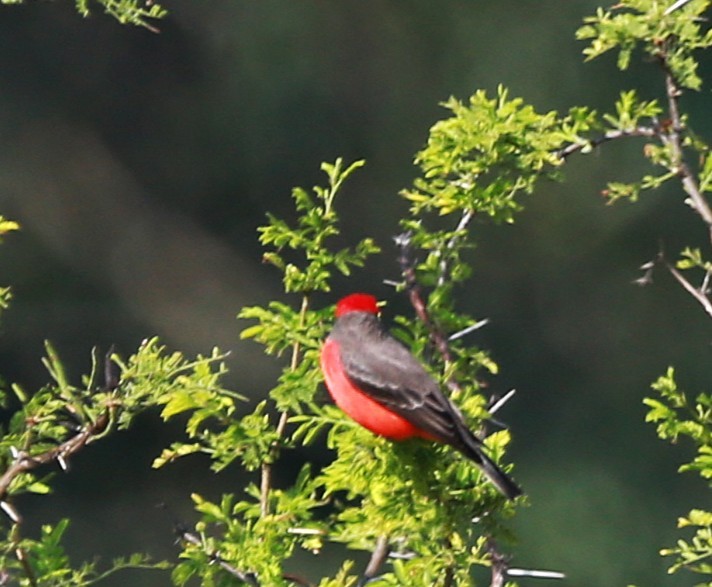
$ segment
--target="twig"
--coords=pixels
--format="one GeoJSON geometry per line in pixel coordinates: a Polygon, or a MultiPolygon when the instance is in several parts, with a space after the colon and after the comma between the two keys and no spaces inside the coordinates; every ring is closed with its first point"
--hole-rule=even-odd
{"type": "Polygon", "coordinates": [[[33,570],[29,562],[27,554],[25,550],[21,547],[17,547],[15,551],[16,557],[20,563],[27,578],[31,587],[37,587],[38,583],[33,570]]]}
{"type": "MultiPolygon", "coordinates": [[[[394,237],[395,244],[399,247],[400,251],[398,259],[405,282],[407,293],[418,318],[428,330],[430,337],[438,351],[446,363],[452,363],[452,355],[449,348],[447,338],[431,320],[417,279],[412,253],[411,242],[411,234],[406,232],[394,237]]],[[[459,390],[460,386],[451,377],[447,383],[451,390],[459,390]]]]}
{"type": "MultiPolygon", "coordinates": [[[[410,301],[418,317],[425,326],[429,333],[431,338],[446,364],[452,362],[452,357],[447,338],[435,325],[429,317],[425,303],[422,298],[420,285],[417,281],[411,247],[411,237],[408,232],[395,237],[396,244],[400,249],[399,262],[405,282],[410,301]]],[[[491,587],[503,587],[507,570],[507,559],[498,549],[496,542],[492,537],[487,536],[487,548],[492,561],[492,576],[491,587]]],[[[465,230],[473,215],[465,212],[461,218],[457,231],[465,230]]],[[[454,582],[454,569],[448,568],[442,584],[448,587],[454,582]]],[[[461,389],[454,374],[449,376],[446,383],[453,392],[461,389]]],[[[505,397],[495,409],[499,409],[513,394],[513,389],[505,397]]],[[[453,247],[456,243],[453,237],[450,242],[453,247]]]]}
{"type": "Polygon", "coordinates": [[[491,559],[491,580],[490,587],[503,587],[507,575],[508,567],[507,560],[505,556],[501,554],[496,543],[492,537],[488,537],[487,542],[487,550],[491,559]]]}
{"type": "Polygon", "coordinates": [[[0,477],[0,499],[4,499],[13,480],[19,475],[55,460],[61,459],[65,460],[91,442],[93,438],[104,431],[109,421],[108,413],[103,413],[96,421],[84,428],[78,433],[59,445],[38,455],[30,455],[20,451],[15,460],[0,477]]]}
{"type": "MultiPolygon", "coordinates": [[[[277,439],[270,449],[270,453],[262,464],[261,469],[260,498],[260,512],[263,517],[269,514],[269,495],[272,483],[272,464],[278,455],[279,449],[279,441],[283,435],[289,418],[289,414],[286,410],[281,413],[277,426],[275,430],[277,439]]],[[[299,342],[295,342],[292,347],[292,351],[290,367],[292,371],[296,370],[298,365],[301,353],[301,346],[299,342]]],[[[308,305],[308,296],[303,296],[300,310],[299,321],[299,326],[303,327],[308,305]]]]}
{"type": "Polygon", "coordinates": [[[441,258],[440,265],[440,269],[437,282],[439,287],[440,286],[444,285],[449,276],[450,270],[445,252],[453,250],[462,236],[462,232],[465,231],[475,214],[473,210],[469,209],[463,211],[459,222],[455,229],[455,233],[448,241],[445,247],[445,251],[440,252],[441,258]]]}
{"type": "Polygon", "coordinates": [[[555,153],[559,158],[564,159],[575,153],[583,150],[597,147],[604,143],[626,137],[653,137],[657,135],[659,131],[655,127],[643,126],[639,126],[629,129],[617,129],[607,131],[600,137],[580,142],[570,144],[555,153]]]}
{"type": "Polygon", "coordinates": [[[712,209],[700,191],[698,183],[684,158],[681,136],[683,129],[682,120],[679,109],[679,99],[682,93],[667,63],[667,57],[663,49],[659,57],[661,65],[665,73],[665,83],[670,121],[667,132],[660,132],[659,135],[662,142],[670,147],[676,172],[680,176],[683,188],[689,197],[688,203],[699,215],[708,227],[708,235],[712,243],[712,209]]]}
{"type": "Polygon", "coordinates": [[[387,536],[383,535],[378,538],[376,545],[372,553],[368,564],[359,583],[360,587],[366,585],[369,581],[377,576],[382,566],[389,554],[389,545],[387,536]]]}
{"type": "Polygon", "coordinates": [[[707,275],[703,284],[702,288],[695,288],[685,277],[680,271],[667,261],[663,261],[669,272],[684,289],[693,296],[693,298],[701,304],[707,314],[712,318],[712,301],[707,296],[704,289],[706,285],[707,275]]]}
{"type": "Polygon", "coordinates": [[[446,568],[443,583],[444,587],[452,587],[454,583],[454,570],[452,564],[446,568]]]}

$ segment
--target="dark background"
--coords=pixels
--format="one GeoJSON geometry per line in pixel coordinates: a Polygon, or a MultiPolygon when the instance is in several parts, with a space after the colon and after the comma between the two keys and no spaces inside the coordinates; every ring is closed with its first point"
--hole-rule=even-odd
{"type": "MultiPolygon", "coordinates": [[[[277,272],[261,264],[255,230],[268,210],[292,220],[290,188],[324,183],[318,163],[338,157],[368,160],[337,202],[349,241],[374,233],[385,252],[350,281],[338,281],[334,297],[354,289],[368,289],[390,301],[389,311],[408,311],[407,305],[380,282],[398,274],[390,238],[407,206],[397,193],[417,175],[411,161],[435,121],[447,114],[438,104],[452,95],[465,99],[479,87],[493,93],[500,82],[542,111],[582,104],[609,110],[620,89],[638,87],[644,97],[661,97],[662,77],[652,63],[636,63],[626,75],[616,72],[613,56],[585,65],[573,32],[598,3],[580,0],[474,2],[449,0],[302,2],[223,0],[200,2],[184,0],[166,4],[172,13],[159,34],[120,25],[99,13],[84,21],[74,11],[72,2],[38,3],[0,9],[0,212],[23,224],[0,250],[1,282],[13,285],[16,299],[2,320],[0,374],[31,389],[48,381],[40,362],[44,338],[52,340],[75,378],[88,370],[90,347],[114,344],[126,355],[152,334],[185,353],[208,352],[215,345],[232,352],[230,386],[255,399],[267,392],[279,367],[254,344],[238,342],[238,309],[282,296],[277,272]]],[[[517,387],[518,393],[503,415],[515,433],[511,457],[532,504],[514,522],[519,537],[514,566],[564,570],[568,585],[688,585],[694,576],[667,576],[657,550],[676,540],[675,520],[693,507],[709,507],[703,481],[675,470],[691,453],[689,446],[669,447],[643,421],[649,384],[673,363],[684,386],[693,393],[709,388],[710,321],[690,297],[661,273],[649,289],[632,286],[639,265],[653,257],[661,244],[674,253],[685,244],[704,245],[705,232],[676,185],[645,196],[639,204],[607,207],[599,194],[608,179],[634,180],[646,171],[641,141],[629,140],[570,160],[563,184],[542,183],[512,227],[475,223],[478,240],[471,286],[461,292],[462,308],[492,322],[472,338],[499,362],[502,374],[490,381],[495,392],[517,387]]],[[[180,429],[161,426],[155,413],[142,419],[133,429],[89,448],[73,460],[71,474],[58,476],[56,494],[20,503],[30,529],[69,515],[72,558],[112,557],[143,549],[159,559],[174,557],[172,521],[193,521],[189,491],[214,499],[223,491],[239,491],[243,481],[236,472],[216,477],[198,457],[156,472],[149,463],[180,429]]],[[[710,136],[709,89],[682,99],[699,134],[710,136]]],[[[129,572],[106,585],[168,586],[167,576],[129,572]]]]}

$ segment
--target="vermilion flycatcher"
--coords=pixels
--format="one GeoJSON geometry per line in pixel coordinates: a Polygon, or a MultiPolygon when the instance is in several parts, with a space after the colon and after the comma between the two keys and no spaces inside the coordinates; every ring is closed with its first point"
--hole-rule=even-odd
{"type": "Polygon", "coordinates": [[[483,451],[483,444],[468,428],[460,411],[442,392],[439,385],[407,348],[387,332],[378,318],[379,311],[376,298],[370,294],[356,293],[343,298],[337,302],[335,324],[321,351],[321,366],[327,387],[336,404],[355,421],[374,433],[396,441],[417,437],[449,444],[475,462],[502,494],[512,500],[523,492],[483,451]]]}

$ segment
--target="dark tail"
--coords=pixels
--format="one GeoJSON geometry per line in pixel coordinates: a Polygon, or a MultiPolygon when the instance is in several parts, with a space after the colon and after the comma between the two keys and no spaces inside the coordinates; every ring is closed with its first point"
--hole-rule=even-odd
{"type": "Polygon", "coordinates": [[[476,458],[471,457],[479,466],[487,477],[498,490],[510,500],[514,499],[523,493],[520,487],[507,475],[486,455],[478,449],[476,458]]]}
{"type": "Polygon", "coordinates": [[[524,493],[521,488],[507,475],[484,453],[481,441],[472,434],[468,429],[463,426],[460,430],[461,434],[461,445],[455,445],[461,452],[477,464],[486,476],[497,489],[511,501],[524,493]]]}

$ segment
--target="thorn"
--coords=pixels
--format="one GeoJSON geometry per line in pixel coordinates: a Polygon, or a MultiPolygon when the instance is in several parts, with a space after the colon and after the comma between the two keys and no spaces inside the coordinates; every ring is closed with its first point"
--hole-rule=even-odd
{"type": "Polygon", "coordinates": [[[56,458],[56,460],[59,466],[62,470],[63,472],[67,472],[69,469],[69,465],[66,459],[65,458],[62,454],[58,454],[56,458]]]}
{"type": "Polygon", "coordinates": [[[519,577],[527,577],[547,579],[557,579],[557,580],[566,578],[566,574],[555,571],[533,570],[517,568],[509,568],[506,572],[508,576],[519,577]]]}
{"type": "Polygon", "coordinates": [[[287,532],[291,534],[300,535],[326,535],[325,531],[321,529],[307,528],[288,528],[287,532]]]}
{"type": "Polygon", "coordinates": [[[651,274],[647,274],[642,276],[631,281],[632,284],[637,285],[641,287],[647,286],[653,283],[652,275],[651,274]]]}
{"type": "Polygon", "coordinates": [[[655,266],[656,266],[657,260],[651,260],[642,264],[639,268],[644,274],[630,282],[641,287],[649,285],[653,283],[653,274],[655,266]]]}
{"type": "Polygon", "coordinates": [[[488,410],[490,415],[495,413],[507,403],[516,393],[516,389],[512,388],[514,389],[509,390],[505,395],[497,399],[494,403],[488,410]]]}
{"type": "Polygon", "coordinates": [[[689,2],[691,1],[689,0],[678,0],[675,2],[665,10],[664,15],[668,15],[672,13],[674,11],[682,7],[689,2]]]}
{"type": "Polygon", "coordinates": [[[406,231],[406,232],[396,235],[392,238],[397,247],[405,247],[409,246],[412,238],[412,234],[410,231],[406,231]]]}
{"type": "Polygon", "coordinates": [[[393,552],[389,553],[388,557],[393,559],[400,560],[411,560],[415,558],[417,553],[408,551],[406,552],[393,552]]]}
{"type": "Polygon", "coordinates": [[[489,323],[489,318],[485,318],[485,319],[478,321],[471,325],[461,330],[454,333],[448,337],[448,341],[453,341],[463,337],[469,334],[474,331],[479,329],[483,327],[489,323]]]}
{"type": "Polygon", "coordinates": [[[13,505],[3,499],[0,503],[0,507],[6,514],[11,521],[18,524],[22,522],[22,517],[13,505]]]}

